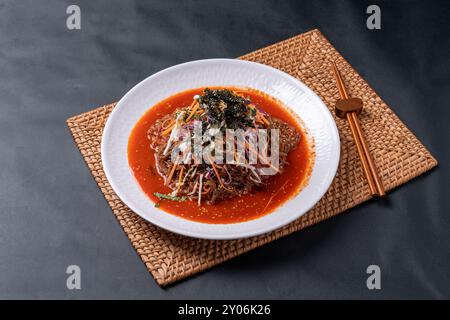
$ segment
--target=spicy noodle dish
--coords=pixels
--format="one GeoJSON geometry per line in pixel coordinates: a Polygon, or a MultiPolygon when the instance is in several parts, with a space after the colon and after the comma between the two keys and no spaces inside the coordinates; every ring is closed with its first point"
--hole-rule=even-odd
{"type": "Polygon", "coordinates": [[[128,162],[137,182],[145,193],[164,214],[169,213],[192,221],[217,224],[237,223],[255,219],[270,213],[285,202],[299,193],[308,181],[314,160],[313,147],[305,129],[296,115],[279,101],[265,93],[251,88],[225,87],[208,87],[188,90],[169,97],[150,108],[135,125],[128,140],[128,162]]]}

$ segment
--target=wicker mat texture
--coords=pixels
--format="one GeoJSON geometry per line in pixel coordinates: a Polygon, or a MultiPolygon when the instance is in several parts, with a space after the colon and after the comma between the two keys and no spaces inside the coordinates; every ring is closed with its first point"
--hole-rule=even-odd
{"type": "MultiPolygon", "coordinates": [[[[329,190],[313,209],[296,221],[271,233],[251,238],[227,241],[200,240],[177,235],[150,224],[131,211],[114,193],[103,172],[100,149],[102,130],[115,103],[113,103],[67,119],[67,124],[80,151],[92,174],[116,217],[135,249],[158,284],[164,286],[195,274],[255,248],[339,214],[371,198],[358,155],[348,126],[344,119],[336,119],[341,141],[341,158],[337,174],[329,190]]],[[[359,117],[372,154],[382,177],[386,190],[390,190],[418,176],[436,166],[437,162],[434,158],[373,90],[344,59],[318,30],[308,32],[240,57],[242,59],[262,63],[279,69],[301,80],[320,96],[331,111],[339,95],[330,66],[331,61],[336,61],[351,96],[363,99],[365,109],[359,117]]]]}

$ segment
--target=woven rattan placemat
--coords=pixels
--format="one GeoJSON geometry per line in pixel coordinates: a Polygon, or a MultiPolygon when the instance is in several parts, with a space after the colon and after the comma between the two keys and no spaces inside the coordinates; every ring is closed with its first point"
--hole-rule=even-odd
{"type": "MultiPolygon", "coordinates": [[[[159,285],[164,286],[204,270],[243,253],[336,215],[369,199],[369,191],[349,128],[344,120],[336,119],[341,139],[341,158],[337,174],[331,186],[325,195],[314,208],[301,218],[285,227],[265,235],[245,239],[229,241],[215,241],[195,239],[177,235],[159,228],[145,221],[129,209],[115,194],[105,176],[102,167],[100,148],[103,127],[115,104],[113,103],[71,118],[67,122],[74,139],[97,183],[123,229],[128,236],[133,246],[159,285]]],[[[340,69],[351,95],[363,99],[365,108],[360,117],[370,148],[387,190],[394,188],[427,171],[438,164],[433,157],[384,102],[342,57],[317,29],[243,56],[241,59],[258,62],[275,67],[301,80],[317,93],[332,111],[335,100],[339,97],[329,62],[335,61],[340,69]]]]}

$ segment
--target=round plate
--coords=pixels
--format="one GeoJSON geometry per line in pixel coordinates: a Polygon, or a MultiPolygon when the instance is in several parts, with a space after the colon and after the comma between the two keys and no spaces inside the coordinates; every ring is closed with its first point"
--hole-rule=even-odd
{"type": "Polygon", "coordinates": [[[319,201],[329,187],[336,173],[340,154],[340,144],[338,132],[333,118],[325,105],[316,94],[300,81],[282,71],[257,63],[231,59],[210,59],[190,62],[174,66],[152,75],[135,86],[121,99],[110,115],[103,133],[101,149],[104,172],[111,186],[123,202],[137,214],[146,220],[169,231],[188,236],[209,239],[233,239],[253,236],[269,232],[290,223],[304,214],[319,201]],[[269,214],[257,219],[235,224],[209,224],[190,221],[165,212],[157,208],[141,189],[134,177],[128,163],[127,152],[128,139],[134,126],[147,110],[160,101],[179,92],[204,86],[233,86],[248,87],[260,90],[278,99],[292,110],[302,119],[308,133],[314,142],[315,160],[309,182],[299,194],[269,214]]]}

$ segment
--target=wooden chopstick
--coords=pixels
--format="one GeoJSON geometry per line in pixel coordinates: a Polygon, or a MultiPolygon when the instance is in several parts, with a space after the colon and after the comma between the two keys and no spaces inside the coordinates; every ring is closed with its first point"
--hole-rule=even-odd
{"type": "Polygon", "coordinates": [[[348,99],[348,94],[344,84],[340,73],[335,63],[332,63],[333,69],[335,76],[336,81],[338,89],[341,99],[348,99]]]}
{"type": "Polygon", "coordinates": [[[357,116],[355,112],[352,112],[348,114],[350,114],[352,118],[362,145],[371,173],[377,189],[378,195],[383,196],[385,196],[385,191],[384,186],[378,173],[377,168],[372,157],[367,143],[365,139],[364,138],[363,132],[357,116]]]}
{"type": "MultiPolygon", "coordinates": [[[[356,112],[347,112],[346,115],[357,149],[369,187],[371,194],[383,196],[385,195],[385,190],[382,181],[379,176],[376,166],[371,155],[360,124],[356,112]]],[[[348,93],[343,82],[341,75],[335,63],[332,64],[336,80],[336,82],[341,99],[344,100],[349,98],[348,93]]]]}
{"type": "Polygon", "coordinates": [[[364,147],[362,142],[359,136],[356,124],[354,122],[353,117],[354,112],[349,112],[346,116],[349,123],[350,128],[355,141],[355,145],[356,145],[359,156],[362,163],[363,169],[372,195],[376,195],[378,193],[376,184],[375,184],[373,176],[370,167],[369,163],[366,156],[364,147]]]}

